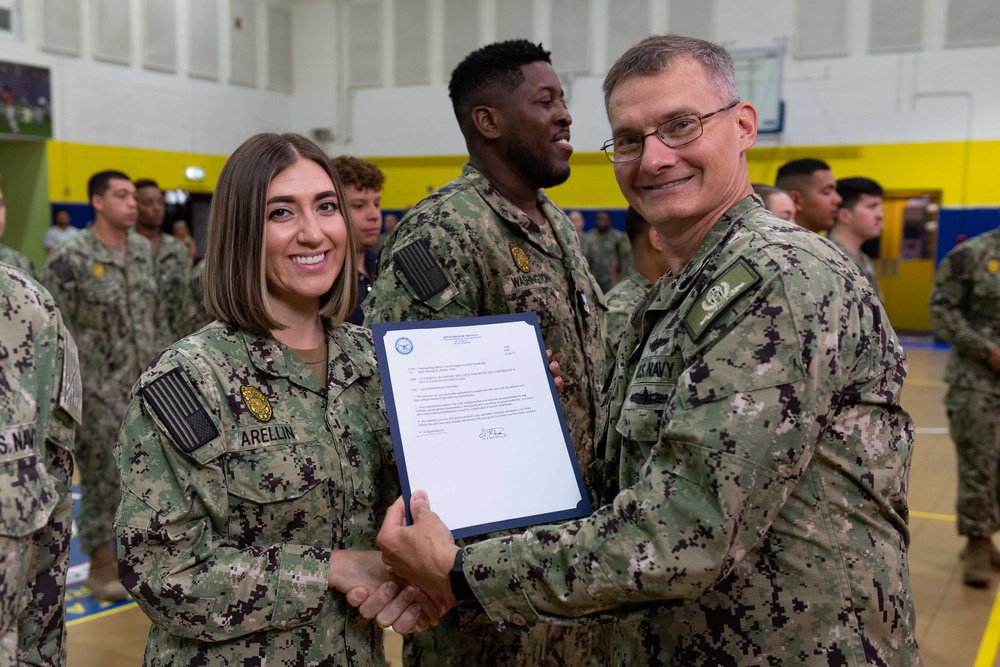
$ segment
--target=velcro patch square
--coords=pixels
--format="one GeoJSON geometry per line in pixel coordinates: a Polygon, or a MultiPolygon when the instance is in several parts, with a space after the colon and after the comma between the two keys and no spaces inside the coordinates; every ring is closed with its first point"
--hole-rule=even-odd
{"type": "Polygon", "coordinates": [[[141,392],[146,401],[150,405],[167,428],[171,436],[184,452],[191,453],[219,435],[218,430],[196,396],[194,391],[180,369],[175,368],[143,388],[141,392]]]}
{"type": "Polygon", "coordinates": [[[697,342],[708,329],[710,324],[741,294],[760,282],[761,277],[753,267],[744,259],[740,258],[727,269],[700,295],[698,303],[693,307],[684,320],[685,326],[693,341],[697,342]]]}
{"type": "Polygon", "coordinates": [[[426,240],[418,240],[394,252],[393,261],[401,269],[415,291],[418,298],[424,301],[444,290],[449,284],[449,280],[430,251],[429,244],[426,240]]]}

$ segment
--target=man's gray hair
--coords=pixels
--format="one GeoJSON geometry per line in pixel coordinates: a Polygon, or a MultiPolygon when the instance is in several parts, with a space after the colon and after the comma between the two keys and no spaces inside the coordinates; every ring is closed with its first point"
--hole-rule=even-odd
{"type": "Polygon", "coordinates": [[[653,35],[636,44],[619,57],[607,74],[603,84],[603,91],[606,110],[609,106],[610,97],[615,87],[624,80],[637,76],[648,76],[656,74],[666,69],[679,57],[693,59],[705,68],[724,100],[731,101],[739,99],[739,95],[735,81],[734,64],[730,55],[723,47],[704,40],[676,35],[653,35]]]}

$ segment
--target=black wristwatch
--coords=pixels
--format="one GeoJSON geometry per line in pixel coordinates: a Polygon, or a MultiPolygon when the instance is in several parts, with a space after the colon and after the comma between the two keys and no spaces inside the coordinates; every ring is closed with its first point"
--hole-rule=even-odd
{"type": "Polygon", "coordinates": [[[463,568],[463,551],[460,547],[456,554],[453,566],[449,573],[449,577],[452,593],[457,600],[474,600],[475,596],[466,578],[463,568]]]}

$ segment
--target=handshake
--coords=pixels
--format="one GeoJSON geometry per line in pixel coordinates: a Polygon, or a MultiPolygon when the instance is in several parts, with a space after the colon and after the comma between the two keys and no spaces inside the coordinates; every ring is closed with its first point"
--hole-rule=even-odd
{"type": "Polygon", "coordinates": [[[411,499],[410,508],[414,521],[412,526],[406,526],[404,502],[401,496],[389,509],[376,540],[379,551],[335,551],[331,553],[329,586],[345,594],[349,604],[358,609],[364,618],[373,619],[383,628],[391,627],[399,634],[421,632],[433,625],[456,604],[449,577],[458,549],[449,530],[430,507],[427,495],[422,491],[416,491],[411,499]]]}

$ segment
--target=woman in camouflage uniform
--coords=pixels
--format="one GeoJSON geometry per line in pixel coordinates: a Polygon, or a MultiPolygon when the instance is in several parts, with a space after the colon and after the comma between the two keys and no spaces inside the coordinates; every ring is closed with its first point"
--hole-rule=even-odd
{"type": "Polygon", "coordinates": [[[137,382],[116,451],[122,482],[122,498],[116,519],[121,580],[154,623],[146,645],[145,665],[238,664],[324,665],[384,665],[381,626],[393,625],[397,631],[425,629],[438,608],[424,594],[387,574],[374,547],[377,522],[399,491],[369,331],[342,322],[354,307],[357,278],[355,240],[340,181],[330,161],[314,143],[298,135],[260,134],[246,141],[222,170],[212,206],[205,274],[205,303],[217,322],[169,347],[137,382]]]}

